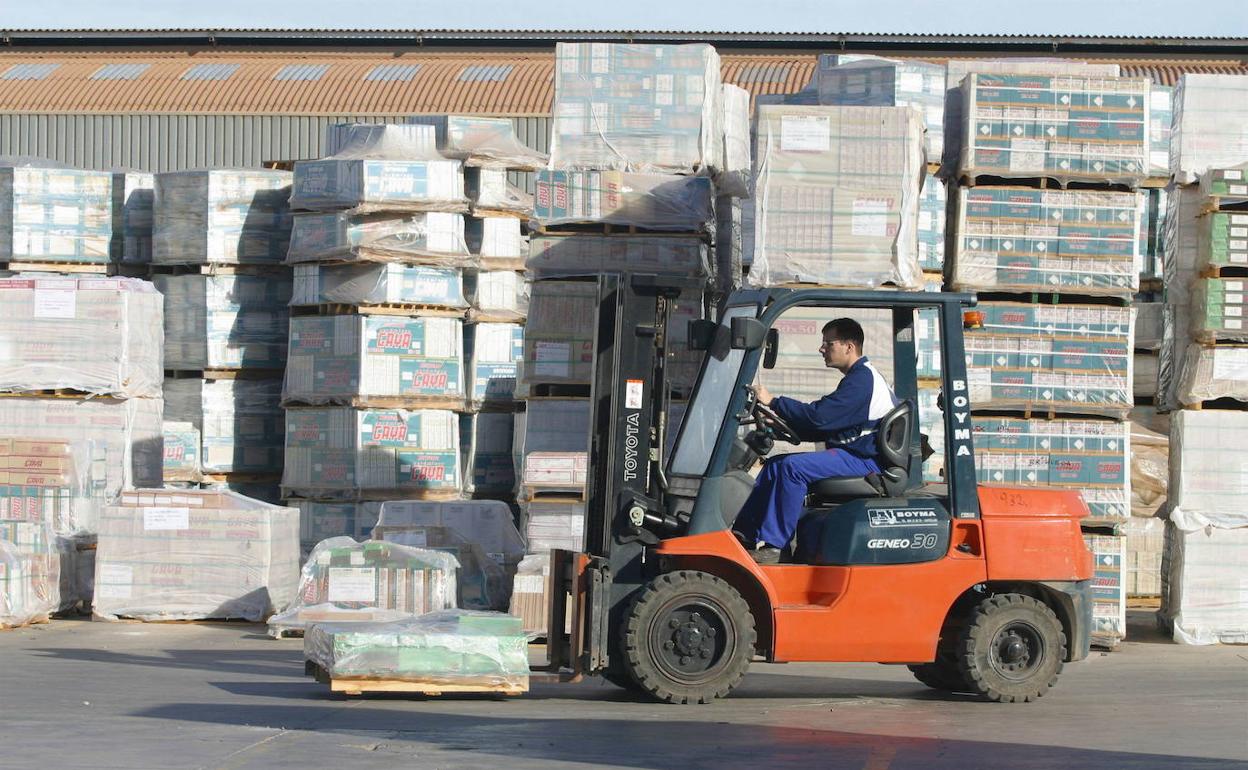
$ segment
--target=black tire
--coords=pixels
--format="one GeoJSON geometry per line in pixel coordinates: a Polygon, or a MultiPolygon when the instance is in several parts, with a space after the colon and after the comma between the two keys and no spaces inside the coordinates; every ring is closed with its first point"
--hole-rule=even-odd
{"type": "Polygon", "coordinates": [[[623,665],[642,691],[661,701],[680,704],[703,703],[725,696],[741,681],[753,656],[755,641],[754,619],[745,600],[728,583],[710,574],[696,571],[679,571],[658,576],[642,590],[627,612],[622,630],[623,665]]]}
{"type": "Polygon", "coordinates": [[[957,629],[945,628],[942,632],[937,648],[935,661],[923,664],[913,664],[906,666],[919,682],[934,689],[951,692],[969,692],[970,688],[963,677],[957,661],[956,637],[957,629]]]}
{"type": "Polygon", "coordinates": [[[989,700],[1000,702],[1030,702],[1042,697],[1055,683],[1062,669],[1066,653],[1066,639],[1058,618],[1048,606],[1029,596],[1011,593],[992,596],[979,603],[972,612],[958,643],[958,664],[969,691],[989,700]]]}
{"type": "Polygon", "coordinates": [[[645,692],[628,672],[621,672],[609,668],[599,672],[600,676],[608,683],[631,692],[645,692]]]}

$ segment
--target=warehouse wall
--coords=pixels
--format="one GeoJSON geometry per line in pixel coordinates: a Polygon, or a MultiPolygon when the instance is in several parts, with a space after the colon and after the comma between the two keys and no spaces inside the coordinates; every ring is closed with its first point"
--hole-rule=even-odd
{"type": "MultiPolygon", "coordinates": [[[[267,161],[319,158],[324,126],[340,122],[401,122],[403,116],[351,115],[321,116],[286,115],[274,116],[186,114],[84,114],[0,114],[0,156],[32,155],[48,158],[76,167],[102,169],[122,168],[154,172],[212,167],[255,167],[267,161]]],[[[519,139],[536,150],[547,151],[550,119],[546,117],[512,117],[519,139]]],[[[525,176],[517,176],[512,182],[528,186],[525,176]]]]}

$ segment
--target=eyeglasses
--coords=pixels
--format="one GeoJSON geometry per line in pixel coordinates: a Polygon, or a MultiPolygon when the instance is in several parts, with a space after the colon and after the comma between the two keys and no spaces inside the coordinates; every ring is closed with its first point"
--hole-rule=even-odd
{"type": "Polygon", "coordinates": [[[819,349],[821,352],[830,349],[834,345],[838,343],[845,344],[845,341],[841,340],[836,340],[828,341],[824,340],[819,349]]]}

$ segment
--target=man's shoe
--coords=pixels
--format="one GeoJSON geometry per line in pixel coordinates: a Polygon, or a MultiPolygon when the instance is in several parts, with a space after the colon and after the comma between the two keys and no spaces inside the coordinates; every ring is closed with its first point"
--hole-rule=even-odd
{"type": "Polygon", "coordinates": [[[732,534],[739,543],[748,551],[753,550],[757,545],[757,540],[752,540],[738,530],[732,530],[732,534]]]}
{"type": "Polygon", "coordinates": [[[756,549],[749,551],[751,557],[757,563],[761,565],[774,565],[780,563],[781,549],[768,545],[764,545],[756,549]]]}

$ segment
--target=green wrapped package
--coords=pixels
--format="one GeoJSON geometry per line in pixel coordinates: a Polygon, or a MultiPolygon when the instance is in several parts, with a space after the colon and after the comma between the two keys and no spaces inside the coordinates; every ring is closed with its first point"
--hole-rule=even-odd
{"type": "Polygon", "coordinates": [[[526,636],[519,618],[501,613],[460,610],[446,610],[412,618],[380,623],[327,623],[313,625],[305,634],[304,655],[334,679],[355,678],[408,681],[434,684],[477,685],[483,688],[508,687],[526,689],[529,670],[526,636]]]}

